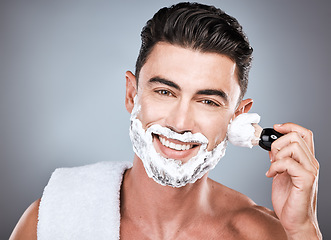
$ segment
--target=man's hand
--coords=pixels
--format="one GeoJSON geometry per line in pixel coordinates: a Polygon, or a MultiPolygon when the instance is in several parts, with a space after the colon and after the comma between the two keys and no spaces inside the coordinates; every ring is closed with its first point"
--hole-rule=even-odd
{"type": "Polygon", "coordinates": [[[317,191],[318,187],[319,164],[314,155],[314,150],[313,135],[311,131],[293,123],[288,123],[281,125],[275,125],[274,128],[278,132],[286,134],[272,144],[270,153],[271,165],[266,175],[268,177],[273,177],[272,194],[272,201],[275,212],[279,219],[287,234],[289,239],[322,239],[318,224],[316,212],[317,191]]]}

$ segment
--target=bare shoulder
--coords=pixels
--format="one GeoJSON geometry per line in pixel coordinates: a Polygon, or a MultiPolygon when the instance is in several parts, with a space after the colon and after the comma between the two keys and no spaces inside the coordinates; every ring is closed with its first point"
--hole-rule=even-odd
{"type": "Polygon", "coordinates": [[[33,240],[37,239],[37,233],[38,213],[39,209],[40,199],[38,199],[29,206],[23,214],[14,229],[10,237],[10,240],[18,240],[23,239],[28,240],[33,239],[33,240]]]}
{"type": "Polygon", "coordinates": [[[216,201],[215,203],[218,209],[219,208],[218,212],[222,213],[219,217],[220,221],[223,221],[225,214],[227,217],[226,225],[228,230],[236,235],[238,239],[275,239],[279,240],[283,239],[287,239],[285,232],[281,224],[274,211],[264,207],[256,205],[249,197],[225,186],[213,181],[212,183],[214,191],[213,195],[216,201]]]}
{"type": "Polygon", "coordinates": [[[231,222],[234,228],[237,229],[244,238],[242,239],[274,239],[276,240],[287,239],[286,234],[279,220],[272,211],[266,208],[256,205],[244,207],[240,209],[234,214],[231,222]]]}

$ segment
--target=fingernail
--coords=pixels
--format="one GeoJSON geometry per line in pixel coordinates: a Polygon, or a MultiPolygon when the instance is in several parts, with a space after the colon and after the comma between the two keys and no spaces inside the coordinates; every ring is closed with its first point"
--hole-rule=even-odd
{"type": "Polygon", "coordinates": [[[284,124],[274,124],[278,127],[280,127],[284,124]]]}
{"type": "Polygon", "coordinates": [[[268,176],[269,170],[268,170],[265,175],[268,176]]]}

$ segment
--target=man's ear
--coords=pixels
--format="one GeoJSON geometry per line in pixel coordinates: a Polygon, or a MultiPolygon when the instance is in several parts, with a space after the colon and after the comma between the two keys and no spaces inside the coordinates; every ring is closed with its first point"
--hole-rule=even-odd
{"type": "Polygon", "coordinates": [[[129,113],[131,113],[134,106],[134,98],[137,94],[137,85],[136,78],[132,72],[131,71],[127,71],[125,75],[126,81],[126,89],[125,104],[126,108],[129,113]]]}
{"type": "Polygon", "coordinates": [[[251,108],[253,104],[253,100],[251,99],[245,99],[244,101],[243,99],[237,108],[233,117],[233,119],[239,115],[243,113],[247,113],[251,108]]]}

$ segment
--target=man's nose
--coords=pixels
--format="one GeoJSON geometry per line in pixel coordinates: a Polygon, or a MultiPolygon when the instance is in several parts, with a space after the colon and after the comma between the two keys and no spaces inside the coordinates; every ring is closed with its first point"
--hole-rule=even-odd
{"type": "Polygon", "coordinates": [[[179,133],[190,132],[194,131],[193,130],[195,125],[193,108],[189,102],[184,100],[182,101],[178,101],[178,103],[174,106],[172,110],[169,114],[166,120],[166,123],[167,127],[179,133]]]}

